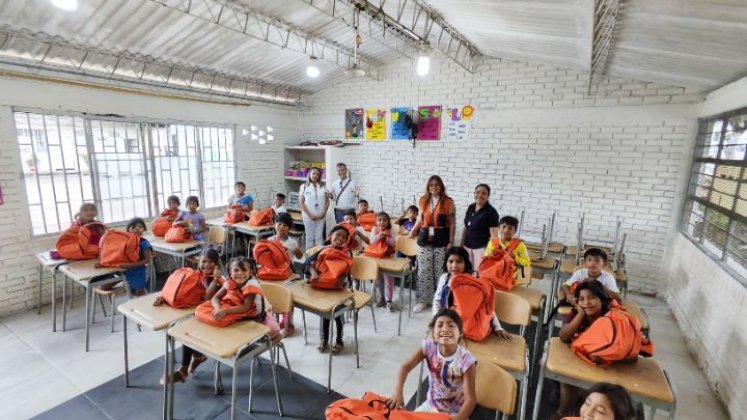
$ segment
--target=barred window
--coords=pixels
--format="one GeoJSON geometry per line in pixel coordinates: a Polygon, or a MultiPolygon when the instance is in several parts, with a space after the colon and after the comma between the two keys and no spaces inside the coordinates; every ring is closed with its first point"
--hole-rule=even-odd
{"type": "Polygon", "coordinates": [[[96,119],[73,115],[62,115],[15,111],[14,116],[33,236],[59,232],[67,228],[83,202],[94,202],[99,210],[98,218],[106,223],[120,223],[136,217],[155,217],[166,204],[166,198],[172,194],[180,197],[183,203],[188,195],[198,195],[203,209],[221,206],[232,190],[235,177],[233,128],[224,126],[128,121],[117,119],[96,119]]]}
{"type": "Polygon", "coordinates": [[[747,173],[745,169],[747,165],[747,108],[700,120],[688,193],[682,221],[682,232],[698,245],[707,254],[721,262],[723,266],[743,279],[747,281],[747,173]]]}

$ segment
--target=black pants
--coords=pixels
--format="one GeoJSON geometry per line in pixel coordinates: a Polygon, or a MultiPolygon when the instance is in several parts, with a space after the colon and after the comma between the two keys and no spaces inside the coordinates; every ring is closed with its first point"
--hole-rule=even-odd
{"type": "Polygon", "coordinates": [[[200,353],[185,345],[183,345],[182,348],[182,366],[189,366],[191,362],[191,360],[193,356],[197,357],[204,356],[200,353]]]}
{"type": "MultiPolygon", "coordinates": [[[[336,330],[336,342],[342,342],[343,338],[343,324],[342,315],[335,318],[336,330]]],[[[330,326],[330,322],[327,318],[322,318],[322,341],[329,341],[330,326]]]]}

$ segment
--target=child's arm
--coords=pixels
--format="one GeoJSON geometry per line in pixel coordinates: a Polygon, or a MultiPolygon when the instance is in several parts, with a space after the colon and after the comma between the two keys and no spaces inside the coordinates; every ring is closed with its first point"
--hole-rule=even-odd
{"type": "Polygon", "coordinates": [[[491,321],[491,326],[494,332],[498,338],[502,339],[511,340],[512,336],[507,332],[503,329],[494,311],[491,321]]]}
{"type": "Polygon", "coordinates": [[[559,333],[559,337],[563,343],[567,343],[571,342],[575,334],[581,327],[586,317],[585,313],[577,304],[576,307],[577,315],[569,322],[564,324],[559,333]]]}
{"type": "Polygon", "coordinates": [[[410,371],[416,367],[421,360],[425,357],[422,348],[418,348],[418,350],[411,355],[403,364],[400,368],[398,373],[394,391],[391,397],[386,402],[391,409],[403,408],[405,405],[403,390],[406,379],[410,371]]]}
{"type": "Polygon", "coordinates": [[[213,319],[219,320],[223,318],[229,314],[238,314],[245,313],[251,310],[254,306],[254,302],[255,294],[249,294],[244,297],[244,301],[242,305],[232,307],[218,310],[213,313],[213,319]]]}
{"type": "Polygon", "coordinates": [[[441,304],[441,297],[444,292],[444,288],[449,278],[448,274],[444,274],[439,278],[436,290],[434,294],[432,305],[432,313],[434,316],[442,309],[441,304]]]}
{"type": "Polygon", "coordinates": [[[517,247],[514,252],[514,259],[517,265],[522,267],[526,267],[531,265],[531,260],[528,255],[527,248],[522,240],[517,247]]]}
{"type": "Polygon", "coordinates": [[[221,287],[221,280],[222,276],[218,267],[216,267],[212,281],[206,290],[204,300],[212,300],[212,299],[221,287]]]}
{"type": "Polygon", "coordinates": [[[473,412],[476,405],[476,364],[474,364],[464,372],[463,379],[463,383],[464,401],[459,411],[456,415],[451,417],[452,420],[469,420],[469,417],[473,412]]]}
{"type": "Polygon", "coordinates": [[[364,233],[358,230],[358,228],[356,228],[355,231],[354,230],[356,237],[357,235],[359,239],[366,244],[370,244],[372,242],[371,241],[368,236],[364,233]]]}
{"type": "Polygon", "coordinates": [[[220,300],[226,295],[227,291],[224,287],[221,287],[215,294],[211,299],[211,306],[212,304],[214,310],[214,314],[221,309],[220,300]]]}
{"type": "Polygon", "coordinates": [[[118,268],[127,269],[134,268],[144,266],[151,262],[153,253],[151,248],[146,248],[144,252],[144,258],[138,262],[130,263],[122,263],[118,264],[118,268]]]}

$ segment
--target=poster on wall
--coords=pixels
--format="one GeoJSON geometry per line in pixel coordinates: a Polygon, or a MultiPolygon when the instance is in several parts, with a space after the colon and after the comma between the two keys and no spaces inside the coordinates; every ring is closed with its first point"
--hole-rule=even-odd
{"type": "Polygon", "coordinates": [[[411,107],[396,107],[391,109],[390,113],[391,117],[391,140],[410,140],[411,136],[411,119],[407,119],[407,113],[411,111],[411,107]]]}
{"type": "Polygon", "coordinates": [[[357,108],[353,109],[345,109],[345,139],[363,140],[364,122],[364,110],[361,108],[357,108]]]}
{"type": "Polygon", "coordinates": [[[386,141],[386,109],[372,108],[368,108],[366,111],[366,139],[369,141],[386,141]]]}
{"type": "Polygon", "coordinates": [[[440,140],[441,130],[441,122],[442,106],[420,106],[418,109],[418,129],[417,140],[430,141],[436,141],[440,140]]]}
{"type": "Polygon", "coordinates": [[[471,105],[466,105],[462,107],[454,106],[447,108],[447,116],[448,120],[447,127],[447,140],[463,140],[469,138],[474,111],[474,107],[471,105]]]}

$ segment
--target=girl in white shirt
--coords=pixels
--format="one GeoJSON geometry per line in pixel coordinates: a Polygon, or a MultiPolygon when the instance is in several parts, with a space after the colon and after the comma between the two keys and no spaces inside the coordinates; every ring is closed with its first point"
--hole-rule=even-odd
{"type": "Polygon", "coordinates": [[[323,233],[324,229],[325,217],[330,203],[328,191],[321,184],[321,171],[317,168],[312,168],[309,173],[307,182],[301,185],[299,193],[301,210],[306,234],[306,250],[317,245],[323,245],[324,241],[323,233]]]}

